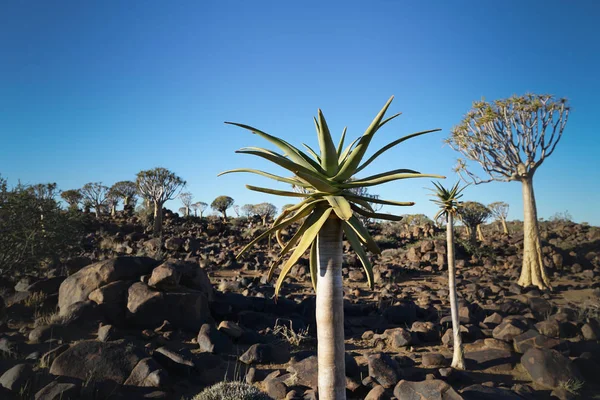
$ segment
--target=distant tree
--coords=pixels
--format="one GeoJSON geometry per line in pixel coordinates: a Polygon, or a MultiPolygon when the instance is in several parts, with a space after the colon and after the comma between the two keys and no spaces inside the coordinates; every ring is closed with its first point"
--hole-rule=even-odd
{"type": "Polygon", "coordinates": [[[211,208],[216,211],[220,212],[223,216],[223,220],[227,221],[227,217],[226,210],[231,207],[234,203],[234,199],[230,197],[226,196],[218,196],[211,204],[211,208]]]}
{"type": "Polygon", "coordinates": [[[99,217],[100,213],[102,209],[105,205],[107,199],[109,188],[105,186],[100,182],[86,183],[80,190],[83,197],[88,203],[90,207],[94,208],[96,217],[99,217]]]}
{"type": "Polygon", "coordinates": [[[184,217],[186,214],[186,209],[185,207],[181,207],[178,209],[179,213],[181,213],[184,217]]]}
{"type": "Polygon", "coordinates": [[[195,215],[196,217],[199,210],[201,219],[203,216],[203,212],[207,209],[208,205],[207,203],[201,202],[197,202],[193,204],[190,206],[194,209],[195,215]]]}
{"type": "Polygon", "coordinates": [[[114,190],[113,192],[112,188],[108,190],[108,192],[105,205],[109,212],[111,216],[115,216],[116,212],[116,209],[121,199],[121,198],[114,190]]]}
{"type": "Polygon", "coordinates": [[[111,187],[110,191],[121,199],[123,203],[123,208],[126,213],[132,215],[135,208],[137,189],[136,183],[131,181],[118,181],[111,187]]]}
{"type": "Polygon", "coordinates": [[[481,203],[469,201],[470,202],[464,202],[459,209],[458,214],[460,219],[465,225],[469,234],[469,239],[472,244],[476,244],[476,236],[478,227],[488,219],[491,213],[489,209],[481,203]]]}
{"type": "Polygon", "coordinates": [[[508,214],[509,204],[502,202],[494,202],[490,204],[489,203],[488,207],[495,219],[500,222],[503,228],[504,234],[509,234],[508,227],[506,223],[506,219],[508,214]]]}
{"type": "Polygon", "coordinates": [[[57,183],[47,183],[45,184],[36,184],[28,187],[27,190],[31,191],[35,197],[41,200],[54,200],[58,193],[57,187],[57,183]]]}
{"type": "Polygon", "coordinates": [[[191,192],[183,192],[179,194],[179,197],[184,207],[184,211],[183,215],[186,217],[190,216],[189,215],[189,211],[192,204],[193,196],[191,192]]]}
{"type": "Polygon", "coordinates": [[[262,220],[262,224],[265,225],[267,224],[267,220],[268,218],[272,218],[276,215],[277,211],[277,207],[270,203],[264,202],[265,203],[260,203],[255,205],[253,208],[255,213],[260,216],[262,220]]]}
{"type": "Polygon", "coordinates": [[[239,205],[235,204],[232,207],[237,218],[241,217],[240,216],[240,209],[239,205]]]}
{"type": "Polygon", "coordinates": [[[67,190],[62,192],[61,194],[61,198],[68,204],[70,210],[78,210],[78,207],[81,202],[83,198],[83,197],[80,191],[76,189],[70,189],[72,190],[67,190]]]}
{"type": "Polygon", "coordinates": [[[254,205],[250,204],[246,204],[241,207],[241,215],[245,217],[251,217],[255,215],[256,213],[254,210],[254,205]]]}
{"type": "Polygon", "coordinates": [[[154,207],[154,228],[153,226],[154,235],[160,235],[162,231],[163,214],[162,210],[165,202],[174,199],[179,191],[185,186],[186,182],[174,173],[164,168],[159,167],[153,169],[140,171],[137,175],[136,184],[139,192],[144,198],[153,203],[154,207]]]}
{"type": "Polygon", "coordinates": [[[527,94],[489,103],[485,101],[475,102],[460,124],[452,129],[448,144],[467,158],[479,164],[490,179],[483,180],[471,171],[464,160],[459,159],[457,169],[463,178],[478,184],[493,181],[518,181],[522,183],[524,216],[523,264],[518,284],[522,286],[534,285],[541,289],[550,288],[550,281],[546,274],[543,262],[536,204],[533,187],[533,176],[543,161],[552,154],[561,138],[571,110],[566,99],[556,99],[550,95],[527,94]]]}
{"type": "Polygon", "coordinates": [[[465,363],[462,343],[458,305],[458,298],[456,289],[456,285],[454,233],[453,224],[454,218],[459,211],[461,204],[458,200],[462,197],[462,192],[464,187],[460,188],[457,182],[451,189],[447,189],[438,183],[433,182],[435,187],[434,193],[435,199],[433,201],[440,209],[433,219],[442,218],[446,220],[447,238],[447,256],[449,279],[449,290],[453,336],[453,357],[451,367],[462,370],[465,369],[465,363]]]}
{"type": "Polygon", "coordinates": [[[434,222],[428,217],[424,214],[406,214],[402,216],[402,222],[410,227],[417,226],[424,226],[425,224],[429,224],[434,225],[434,222]]]}

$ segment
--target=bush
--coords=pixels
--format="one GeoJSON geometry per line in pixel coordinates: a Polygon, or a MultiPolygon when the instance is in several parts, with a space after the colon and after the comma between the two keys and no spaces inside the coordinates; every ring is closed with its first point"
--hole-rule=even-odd
{"type": "Polygon", "coordinates": [[[44,264],[55,263],[77,254],[81,249],[81,241],[84,224],[82,214],[76,211],[63,211],[52,197],[41,197],[30,187],[19,185],[9,191],[5,186],[0,187],[0,253],[0,273],[5,274],[10,271],[18,270],[24,272],[37,269],[44,264]]]}
{"type": "Polygon", "coordinates": [[[221,382],[206,389],[194,397],[192,400],[274,400],[269,396],[253,386],[246,383],[233,381],[231,382],[221,382]]]}

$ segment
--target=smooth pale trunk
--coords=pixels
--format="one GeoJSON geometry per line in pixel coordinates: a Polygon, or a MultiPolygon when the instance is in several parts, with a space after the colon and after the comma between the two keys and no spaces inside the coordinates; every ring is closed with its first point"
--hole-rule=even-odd
{"type": "Polygon", "coordinates": [[[504,234],[508,235],[509,233],[508,227],[505,219],[503,218],[502,217],[501,221],[503,229],[504,234]]]}
{"type": "Polygon", "coordinates": [[[159,202],[154,202],[154,225],[153,232],[154,230],[154,235],[160,235],[162,230],[162,221],[163,217],[162,208],[162,204],[158,203],[159,202]]]}
{"type": "Polygon", "coordinates": [[[454,243],[453,218],[452,214],[448,214],[447,233],[447,251],[449,282],[449,290],[451,314],[453,334],[453,357],[451,365],[453,368],[460,369],[465,369],[464,356],[462,346],[462,341],[460,333],[460,323],[458,311],[458,301],[456,289],[454,243]]]}
{"type": "Polygon", "coordinates": [[[116,207],[115,205],[111,205],[111,216],[113,216],[114,217],[116,213],[116,207]]]}
{"type": "Polygon", "coordinates": [[[342,230],[341,221],[336,217],[330,217],[326,222],[318,235],[317,242],[317,255],[318,269],[316,304],[317,338],[318,346],[317,353],[318,359],[318,394],[320,400],[337,400],[346,399],[345,356],[343,298],[342,263],[342,230]]]}
{"type": "Polygon", "coordinates": [[[477,225],[477,234],[478,240],[483,242],[484,240],[483,231],[482,233],[481,225],[477,225]]]}
{"type": "Polygon", "coordinates": [[[224,221],[226,222],[227,221],[227,217],[226,210],[223,210],[222,212],[224,221]]]}
{"type": "Polygon", "coordinates": [[[523,223],[524,235],[523,264],[520,277],[518,283],[521,286],[526,287],[532,285],[536,286],[540,289],[550,289],[550,283],[543,264],[536,206],[534,193],[531,176],[529,178],[522,180],[523,201],[524,211],[524,225],[523,223]]]}

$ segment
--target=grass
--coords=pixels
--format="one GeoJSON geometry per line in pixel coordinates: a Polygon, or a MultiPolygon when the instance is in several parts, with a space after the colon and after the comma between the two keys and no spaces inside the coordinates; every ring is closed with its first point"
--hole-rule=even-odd
{"type": "Polygon", "coordinates": [[[559,383],[559,387],[573,394],[578,395],[581,390],[584,386],[585,385],[585,381],[574,379],[570,379],[567,381],[561,382],[559,383]]]}
{"type": "Polygon", "coordinates": [[[279,319],[277,319],[273,332],[276,335],[281,337],[285,340],[290,344],[297,347],[311,337],[308,335],[309,327],[295,331],[293,328],[293,323],[294,322],[290,321],[290,326],[283,324],[279,324],[279,319]]]}
{"type": "Polygon", "coordinates": [[[41,292],[34,292],[25,300],[24,305],[29,308],[33,308],[37,310],[38,309],[42,307],[48,296],[45,293],[41,292]]]}

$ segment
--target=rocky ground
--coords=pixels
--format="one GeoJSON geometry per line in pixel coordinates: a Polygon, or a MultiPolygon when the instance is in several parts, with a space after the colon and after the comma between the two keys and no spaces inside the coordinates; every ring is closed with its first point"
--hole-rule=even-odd
{"type": "MultiPolygon", "coordinates": [[[[265,242],[238,263],[234,255],[261,227],[248,228],[248,222],[233,221],[225,225],[217,220],[182,219],[168,212],[163,240],[152,237],[137,218],[116,217],[95,223],[85,239],[86,253],[34,275],[2,277],[0,283],[0,399],[189,399],[208,385],[225,380],[246,380],[276,399],[316,399],[317,373],[314,312],[315,303],[305,262],[296,265],[277,302],[273,300],[274,287],[262,276],[278,248],[265,242]]],[[[376,290],[369,290],[357,259],[351,254],[345,255],[346,300],[345,307],[347,392],[350,399],[600,399],[600,228],[566,223],[542,223],[544,258],[555,284],[551,293],[517,287],[523,236],[516,233],[505,237],[488,225],[485,241],[476,247],[458,243],[458,282],[461,326],[467,362],[466,372],[449,369],[452,350],[444,235],[432,227],[410,227],[399,224],[371,226],[384,253],[374,258],[376,290]]]]}

